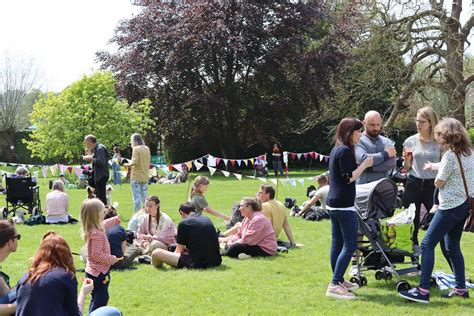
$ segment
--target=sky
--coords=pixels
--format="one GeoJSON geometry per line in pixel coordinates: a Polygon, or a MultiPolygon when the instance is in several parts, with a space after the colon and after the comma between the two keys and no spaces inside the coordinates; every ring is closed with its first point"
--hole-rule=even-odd
{"type": "MultiPolygon", "coordinates": [[[[0,57],[6,52],[11,56],[19,56],[26,60],[32,58],[42,74],[41,90],[59,92],[72,83],[99,68],[95,61],[95,52],[106,49],[113,51],[114,47],[108,44],[118,23],[122,19],[127,19],[140,11],[139,7],[132,5],[130,0],[0,0],[0,57]]],[[[463,9],[462,23],[466,20],[473,10],[470,6],[472,0],[463,0],[463,9]]],[[[470,54],[474,55],[474,42],[470,50],[470,54]]],[[[451,1],[447,0],[446,5],[449,9],[451,1]]]]}
{"type": "Polygon", "coordinates": [[[5,52],[10,56],[18,56],[24,60],[33,59],[35,64],[40,70],[42,77],[41,90],[59,92],[75,81],[99,68],[95,61],[95,53],[99,50],[109,49],[113,51],[113,46],[107,44],[109,40],[113,35],[114,30],[120,20],[129,18],[139,12],[139,7],[132,5],[130,0],[0,0],[0,56],[4,56],[5,52]]]}

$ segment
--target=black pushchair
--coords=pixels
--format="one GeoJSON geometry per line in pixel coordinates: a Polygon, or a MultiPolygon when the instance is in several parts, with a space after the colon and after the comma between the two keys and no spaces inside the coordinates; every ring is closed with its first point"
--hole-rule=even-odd
{"type": "Polygon", "coordinates": [[[39,191],[39,187],[33,182],[31,177],[12,177],[5,174],[6,180],[6,207],[2,207],[1,213],[4,219],[6,219],[10,213],[15,214],[16,211],[21,209],[25,210],[32,215],[37,215],[41,214],[41,205],[39,191]]]}
{"type": "Polygon", "coordinates": [[[391,217],[394,213],[397,196],[397,187],[395,183],[388,179],[383,179],[366,184],[357,185],[356,194],[356,208],[359,219],[359,230],[369,241],[359,241],[357,253],[357,273],[349,280],[361,286],[367,285],[367,279],[363,274],[364,271],[375,270],[375,278],[378,280],[390,280],[394,274],[397,279],[397,291],[408,290],[412,287],[407,281],[401,279],[399,276],[420,271],[420,264],[418,260],[418,255],[407,251],[395,248],[391,248],[383,241],[380,219],[391,217]],[[409,258],[411,262],[405,262],[405,258],[409,258]],[[404,268],[398,268],[403,265],[407,266],[404,268]]]}

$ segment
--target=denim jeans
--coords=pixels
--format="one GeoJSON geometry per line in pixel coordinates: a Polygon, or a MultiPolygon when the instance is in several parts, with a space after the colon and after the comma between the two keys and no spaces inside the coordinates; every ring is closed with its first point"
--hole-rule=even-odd
{"type": "Polygon", "coordinates": [[[110,306],[103,306],[105,307],[101,307],[88,314],[90,316],[121,316],[122,314],[117,308],[110,306]]]}
{"type": "Polygon", "coordinates": [[[351,260],[351,258],[357,247],[358,226],[357,215],[355,211],[345,210],[330,210],[329,212],[331,220],[332,236],[332,241],[330,253],[330,259],[333,275],[332,284],[336,284],[344,282],[344,274],[351,260]]]}
{"type": "Polygon", "coordinates": [[[147,196],[147,191],[148,183],[139,182],[134,180],[131,180],[132,195],[133,197],[134,209],[135,213],[139,211],[141,206],[144,207],[145,205],[145,200],[147,196]]]}
{"type": "Polygon", "coordinates": [[[447,255],[449,256],[452,268],[455,276],[456,288],[462,289],[466,288],[465,281],[465,272],[464,259],[460,247],[460,240],[462,235],[464,222],[467,217],[469,206],[467,200],[462,204],[452,209],[442,210],[444,209],[438,209],[433,219],[421,244],[422,254],[420,285],[421,289],[430,289],[430,279],[434,265],[434,250],[437,245],[443,238],[445,242],[447,255]]]}
{"type": "Polygon", "coordinates": [[[101,273],[96,277],[86,272],[86,277],[93,280],[93,289],[91,297],[91,300],[89,308],[89,313],[91,313],[95,310],[103,306],[107,305],[109,298],[108,290],[110,282],[110,273],[108,272],[105,274],[101,273]]]}
{"type": "Polygon", "coordinates": [[[282,164],[280,160],[277,161],[273,160],[272,162],[274,171],[275,173],[276,178],[278,175],[278,171],[279,171],[281,176],[283,176],[284,175],[283,170],[282,164]]]}

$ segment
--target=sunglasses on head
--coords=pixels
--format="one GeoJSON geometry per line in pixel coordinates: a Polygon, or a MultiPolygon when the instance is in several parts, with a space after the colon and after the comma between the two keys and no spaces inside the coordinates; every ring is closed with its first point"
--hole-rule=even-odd
{"type": "Polygon", "coordinates": [[[15,235],[10,239],[15,239],[20,240],[21,238],[21,234],[17,234],[15,235]]]}

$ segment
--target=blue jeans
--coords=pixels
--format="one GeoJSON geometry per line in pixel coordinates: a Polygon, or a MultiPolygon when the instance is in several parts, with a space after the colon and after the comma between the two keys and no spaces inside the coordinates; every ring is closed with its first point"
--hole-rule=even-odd
{"type": "Polygon", "coordinates": [[[281,176],[283,176],[284,175],[283,170],[282,164],[280,160],[276,161],[272,161],[273,167],[275,174],[276,177],[278,174],[277,172],[279,171],[281,176]]]}
{"type": "Polygon", "coordinates": [[[109,306],[103,306],[105,307],[101,307],[88,314],[90,316],[121,316],[122,314],[117,308],[109,306]]]}
{"type": "Polygon", "coordinates": [[[147,196],[147,191],[148,183],[144,183],[133,180],[131,180],[132,195],[133,197],[134,209],[135,213],[139,211],[142,205],[143,208],[145,205],[145,200],[147,196]]]}
{"type": "Polygon", "coordinates": [[[89,309],[89,313],[91,313],[95,310],[103,306],[107,305],[109,298],[108,290],[110,282],[110,273],[108,272],[105,274],[101,273],[96,277],[87,273],[86,272],[86,277],[92,279],[94,287],[91,295],[91,299],[89,309]]]}
{"type": "Polygon", "coordinates": [[[344,282],[344,275],[351,260],[353,254],[357,248],[358,224],[357,215],[355,211],[345,210],[330,210],[329,212],[331,220],[332,236],[332,241],[330,253],[330,259],[333,275],[332,284],[336,284],[344,282]]]}
{"type": "Polygon", "coordinates": [[[437,245],[443,238],[446,246],[446,252],[449,257],[455,278],[456,284],[456,288],[462,289],[466,289],[465,280],[465,272],[464,259],[460,247],[460,240],[462,235],[464,222],[467,217],[469,206],[467,200],[462,204],[452,209],[442,210],[444,209],[438,209],[434,216],[423,240],[421,244],[422,254],[420,287],[426,289],[430,289],[430,280],[434,265],[434,250],[437,245]]]}

